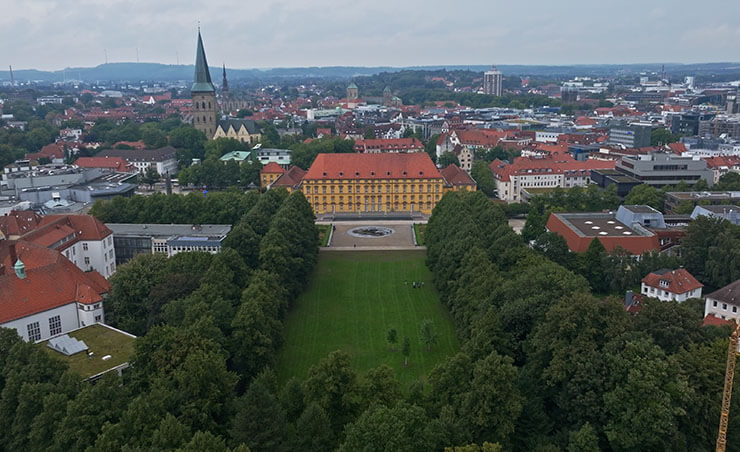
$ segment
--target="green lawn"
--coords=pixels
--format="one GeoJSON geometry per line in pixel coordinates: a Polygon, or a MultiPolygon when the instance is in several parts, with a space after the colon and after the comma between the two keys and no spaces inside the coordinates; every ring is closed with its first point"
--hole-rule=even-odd
{"type": "Polygon", "coordinates": [[[420,247],[424,245],[424,235],[426,227],[426,224],[422,224],[418,223],[413,225],[417,243],[420,247]]]}
{"type": "Polygon", "coordinates": [[[451,320],[445,307],[441,304],[433,287],[430,273],[424,264],[425,255],[423,251],[375,252],[364,251],[360,252],[322,252],[311,282],[305,293],[299,297],[285,322],[285,342],[278,358],[277,373],[282,382],[293,376],[304,379],[309,368],[335,350],[340,349],[350,354],[354,368],[360,373],[384,363],[394,368],[403,387],[424,376],[447,356],[454,354],[459,347],[451,320]],[[432,319],[438,334],[437,344],[428,352],[420,341],[419,327],[424,319],[432,319]],[[411,351],[408,367],[404,367],[400,344],[406,335],[411,339],[411,351]],[[399,343],[393,352],[386,341],[386,333],[392,327],[398,331],[399,343]],[[422,281],[426,284],[421,288],[412,288],[412,281],[422,281]]]}
{"type": "Polygon", "coordinates": [[[71,356],[66,356],[48,347],[46,341],[40,344],[50,355],[67,362],[71,371],[86,378],[107,370],[124,363],[128,362],[133,354],[135,339],[99,324],[94,324],[69,333],[68,335],[84,342],[95,355],[90,358],[84,351],[71,356]],[[101,360],[106,355],[112,356],[107,360],[101,360]]]}
{"type": "Polygon", "coordinates": [[[331,225],[316,225],[317,230],[318,228],[319,234],[319,238],[320,246],[325,247],[327,246],[330,235],[330,231],[331,225]]]}

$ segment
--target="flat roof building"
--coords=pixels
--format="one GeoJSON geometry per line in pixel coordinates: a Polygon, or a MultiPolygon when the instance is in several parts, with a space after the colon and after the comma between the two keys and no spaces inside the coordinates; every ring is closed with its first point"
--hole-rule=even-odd
{"type": "Polygon", "coordinates": [[[617,212],[597,213],[551,213],[546,225],[547,230],[561,235],[566,241],[570,250],[574,252],[585,252],[594,238],[600,240],[609,253],[619,246],[634,255],[640,255],[648,251],[659,250],[660,246],[658,235],[645,227],[653,224],[652,218],[655,212],[660,213],[646,206],[621,206],[617,212]]]}
{"type": "Polygon", "coordinates": [[[632,156],[623,156],[616,164],[616,170],[643,183],[658,187],[669,185],[675,185],[683,181],[691,185],[702,179],[711,187],[714,181],[712,170],[708,168],[706,162],[698,158],[682,157],[666,153],[656,152],[651,154],[632,156]]]}
{"type": "Polygon", "coordinates": [[[208,252],[214,254],[220,251],[223,241],[231,230],[231,225],[153,224],[107,223],[106,226],[113,231],[113,245],[115,249],[116,264],[120,265],[128,261],[138,254],[147,253],[161,253],[172,256],[181,252],[196,251],[208,252]]]}

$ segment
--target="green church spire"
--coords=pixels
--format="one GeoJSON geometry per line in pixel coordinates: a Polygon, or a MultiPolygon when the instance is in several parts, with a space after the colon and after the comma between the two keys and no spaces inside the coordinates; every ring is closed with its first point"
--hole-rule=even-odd
{"type": "Polygon", "coordinates": [[[212,83],[204,48],[201,35],[199,29],[198,36],[195,67],[194,82],[191,88],[191,92],[215,92],[215,88],[212,83]]]}

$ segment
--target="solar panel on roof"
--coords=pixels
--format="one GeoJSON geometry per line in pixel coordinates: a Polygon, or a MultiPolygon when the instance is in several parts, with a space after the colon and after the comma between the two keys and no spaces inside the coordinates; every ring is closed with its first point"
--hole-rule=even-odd
{"type": "Polygon", "coordinates": [[[87,346],[83,341],[70,337],[66,334],[53,338],[48,340],[47,346],[67,356],[70,356],[80,352],[88,350],[87,346]]]}

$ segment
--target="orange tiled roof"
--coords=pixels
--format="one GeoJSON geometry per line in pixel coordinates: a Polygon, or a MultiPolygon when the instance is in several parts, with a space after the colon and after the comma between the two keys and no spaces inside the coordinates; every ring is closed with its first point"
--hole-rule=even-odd
{"type": "Polygon", "coordinates": [[[84,272],[58,252],[23,240],[13,241],[0,241],[0,314],[0,324],[75,302],[94,303],[102,299],[101,295],[110,291],[111,285],[96,272],[84,272]],[[10,247],[14,246],[15,256],[24,263],[27,275],[25,279],[18,279],[13,269],[14,261],[10,247]]]}
{"type": "Polygon", "coordinates": [[[134,167],[124,159],[119,157],[80,157],[75,161],[75,165],[84,168],[106,168],[121,172],[131,171],[134,167]]]}
{"type": "Polygon", "coordinates": [[[584,161],[578,161],[574,159],[568,154],[562,154],[558,152],[554,152],[546,157],[517,157],[512,164],[497,159],[490,163],[489,166],[497,179],[504,181],[509,181],[511,176],[525,175],[527,174],[536,175],[537,173],[548,174],[557,174],[569,172],[588,172],[595,169],[615,169],[615,161],[610,161],[591,159],[584,161]]]}
{"type": "Polygon", "coordinates": [[[441,174],[447,185],[451,186],[460,185],[475,185],[475,181],[463,170],[454,164],[451,164],[441,170],[441,174]]]}
{"type": "Polygon", "coordinates": [[[703,285],[690,274],[687,270],[681,268],[671,271],[666,270],[664,271],[652,272],[642,279],[642,283],[654,287],[677,294],[681,294],[703,287],[703,285]],[[661,280],[669,282],[667,287],[660,284],[661,280]]]}
{"type": "Polygon", "coordinates": [[[260,172],[263,173],[281,173],[279,174],[285,173],[285,169],[283,169],[280,165],[275,162],[269,162],[262,168],[260,172]]]}
{"type": "Polygon", "coordinates": [[[348,179],[392,179],[411,178],[437,179],[442,177],[426,152],[418,152],[414,153],[338,154],[318,154],[303,180],[348,179]]]}
{"type": "Polygon", "coordinates": [[[306,171],[296,166],[291,166],[288,170],[283,173],[270,187],[297,187],[302,181],[306,173],[306,171]]]}
{"type": "Polygon", "coordinates": [[[35,211],[11,211],[8,215],[0,216],[0,233],[6,238],[12,235],[15,236],[20,236],[34,229],[39,225],[41,218],[35,211]]]}

